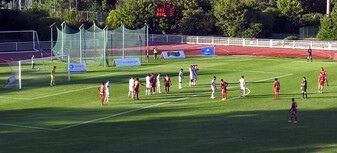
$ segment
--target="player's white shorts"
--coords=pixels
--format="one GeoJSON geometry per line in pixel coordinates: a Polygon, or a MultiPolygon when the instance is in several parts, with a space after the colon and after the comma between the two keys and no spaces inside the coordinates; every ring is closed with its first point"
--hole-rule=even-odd
{"type": "Polygon", "coordinates": [[[192,73],[191,75],[190,73],[190,79],[193,79],[194,78],[192,73]]]}
{"type": "Polygon", "coordinates": [[[134,91],[134,86],[129,86],[129,91],[134,91]]]}
{"type": "Polygon", "coordinates": [[[109,97],[110,96],[109,92],[104,93],[106,94],[105,97],[109,97]]]}
{"type": "Polygon", "coordinates": [[[150,83],[146,83],[146,88],[151,88],[152,87],[150,83]]]}
{"type": "Polygon", "coordinates": [[[212,92],[215,92],[215,88],[212,86],[211,85],[212,92]]]}
{"type": "Polygon", "coordinates": [[[179,81],[178,79],[179,83],[182,82],[182,77],[179,77],[179,81]]]}
{"type": "Polygon", "coordinates": [[[246,88],[242,86],[240,86],[241,91],[242,90],[246,90],[246,88]]]}

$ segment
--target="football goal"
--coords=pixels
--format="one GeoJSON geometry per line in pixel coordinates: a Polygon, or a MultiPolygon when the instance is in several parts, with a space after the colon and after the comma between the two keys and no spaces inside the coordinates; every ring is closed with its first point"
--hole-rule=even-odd
{"type": "Polygon", "coordinates": [[[0,31],[0,53],[4,53],[23,52],[36,52],[40,51],[40,47],[38,35],[36,31],[34,30],[19,30],[17,31],[0,31]]]}
{"type": "Polygon", "coordinates": [[[53,56],[41,58],[35,58],[23,60],[15,61],[8,62],[11,70],[11,75],[8,79],[6,83],[6,88],[16,88],[21,89],[26,87],[41,86],[48,86],[50,82],[50,73],[56,65],[56,74],[55,72],[56,80],[55,78],[56,83],[62,83],[70,80],[70,70],[69,72],[70,56],[68,55],[63,55],[61,56],[53,56]]]}

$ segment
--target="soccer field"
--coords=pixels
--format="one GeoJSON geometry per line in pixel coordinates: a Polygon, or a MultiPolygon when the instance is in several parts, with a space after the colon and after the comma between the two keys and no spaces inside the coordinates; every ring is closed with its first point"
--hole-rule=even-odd
{"type": "MultiPolygon", "coordinates": [[[[88,73],[71,74],[71,81],[66,81],[65,63],[46,61],[46,68],[57,64],[56,77],[56,86],[50,87],[48,81],[26,86],[21,90],[0,88],[0,152],[65,153],[80,152],[85,153],[120,152],[186,153],[251,152],[337,152],[337,125],[336,121],[337,111],[337,63],[326,59],[316,59],[311,63],[307,63],[305,58],[296,58],[261,57],[239,56],[217,56],[213,57],[193,56],[189,56],[185,59],[157,60],[150,59],[150,63],[137,67],[111,67],[87,66],[88,73]],[[162,81],[165,74],[169,74],[172,81],[171,94],[165,94],[145,95],[145,86],[140,86],[139,101],[128,98],[128,81],[131,75],[137,76],[144,85],[146,74],[162,72],[162,81]],[[110,96],[110,103],[101,107],[97,86],[111,79],[110,96]],[[189,74],[188,69],[191,64],[197,64],[200,68],[196,87],[188,87],[189,74]],[[327,70],[329,86],[325,86],[322,94],[317,92],[319,71],[322,66],[327,70]],[[291,98],[295,98],[298,105],[298,124],[288,123],[290,115],[291,98]],[[238,84],[241,74],[245,76],[248,92],[247,98],[241,98],[238,84]],[[280,99],[274,101],[274,93],[272,89],[274,78],[278,78],[281,84],[280,99]],[[301,99],[301,82],[304,75],[308,81],[308,100],[301,99]],[[229,83],[227,94],[227,100],[221,101],[220,84],[220,78],[229,83]],[[216,99],[211,99],[211,82],[213,76],[217,76],[217,86],[218,90],[215,95],[216,99]],[[178,89],[178,75],[180,68],[184,69],[183,89],[178,89]]],[[[0,77],[2,88],[11,70],[5,66],[0,66],[0,77]]],[[[164,88],[162,82],[162,93],[164,88]]]]}

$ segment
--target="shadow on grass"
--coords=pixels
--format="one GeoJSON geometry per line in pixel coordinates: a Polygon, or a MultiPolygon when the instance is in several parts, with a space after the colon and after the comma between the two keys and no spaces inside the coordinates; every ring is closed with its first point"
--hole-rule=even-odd
{"type": "MultiPolygon", "coordinates": [[[[75,127],[59,131],[42,131],[13,127],[1,126],[1,134],[0,147],[7,152],[100,152],[153,152],[157,153],[186,152],[200,153],[235,152],[295,152],[299,153],[314,152],[324,152],[328,150],[332,152],[337,151],[336,140],[337,135],[335,131],[337,124],[335,118],[337,110],[298,111],[299,124],[288,123],[289,113],[287,110],[266,111],[243,111],[225,112],[217,109],[218,105],[207,106],[218,111],[205,111],[204,105],[195,105],[192,107],[175,107],[169,108],[165,107],[153,108],[134,112],[96,122],[92,122],[75,127]]],[[[1,118],[9,121],[24,122],[27,124],[35,124],[43,126],[52,127],[56,125],[62,127],[94,118],[97,118],[106,114],[111,114],[111,110],[107,109],[73,109],[51,108],[40,108],[23,110],[1,111],[1,118]],[[20,120],[19,116],[26,116],[20,120]]],[[[127,111],[127,109],[118,109],[119,112],[127,111]]]]}

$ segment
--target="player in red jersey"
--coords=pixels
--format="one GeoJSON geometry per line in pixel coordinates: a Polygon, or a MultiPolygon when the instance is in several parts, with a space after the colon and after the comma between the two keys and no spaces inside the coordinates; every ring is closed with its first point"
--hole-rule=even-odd
{"type": "Polygon", "coordinates": [[[101,83],[103,84],[99,86],[98,89],[100,93],[101,101],[101,106],[103,106],[104,100],[104,96],[105,98],[104,94],[105,90],[105,86],[104,82],[101,83]]]}
{"type": "Polygon", "coordinates": [[[275,98],[276,100],[279,99],[279,96],[280,84],[277,78],[275,78],[275,80],[273,84],[273,89],[275,92],[275,98]]]}
{"type": "Polygon", "coordinates": [[[170,78],[167,73],[165,79],[164,77],[165,87],[165,93],[168,94],[169,93],[169,89],[171,84],[171,82],[170,78]]]}
{"type": "Polygon", "coordinates": [[[321,71],[320,71],[322,74],[327,85],[328,86],[329,86],[328,84],[327,75],[326,69],[325,71],[323,67],[321,67],[321,71]]]}
{"type": "Polygon", "coordinates": [[[151,79],[150,77],[151,87],[150,92],[153,94],[155,94],[156,84],[156,78],[153,74],[152,72],[151,75],[151,79]]]}
{"type": "Polygon", "coordinates": [[[139,100],[139,86],[142,85],[143,85],[143,84],[139,82],[139,78],[136,78],[136,81],[134,83],[134,91],[133,98],[134,100],[137,96],[137,100],[139,100]]]}
{"type": "Polygon", "coordinates": [[[292,123],[297,123],[297,121],[298,123],[296,114],[297,112],[297,104],[294,99],[293,97],[292,100],[292,105],[289,111],[289,112],[292,111],[292,113],[289,121],[287,121],[291,123],[294,116],[294,122],[292,123]]]}
{"type": "Polygon", "coordinates": [[[222,89],[222,100],[225,100],[227,97],[226,93],[227,89],[226,88],[228,85],[228,83],[223,81],[223,79],[221,79],[221,81],[220,85],[222,89]]]}
{"type": "Polygon", "coordinates": [[[320,75],[318,79],[318,92],[321,93],[323,92],[324,81],[324,77],[321,71],[320,74],[320,75]]]}

